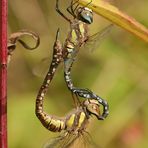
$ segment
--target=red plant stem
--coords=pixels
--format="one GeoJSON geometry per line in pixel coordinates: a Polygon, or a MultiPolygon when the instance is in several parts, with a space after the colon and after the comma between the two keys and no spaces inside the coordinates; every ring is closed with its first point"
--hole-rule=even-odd
{"type": "Polygon", "coordinates": [[[7,0],[0,0],[0,148],[7,148],[7,90],[6,92],[7,84],[6,85],[7,81],[6,80],[7,76],[7,0]]]}

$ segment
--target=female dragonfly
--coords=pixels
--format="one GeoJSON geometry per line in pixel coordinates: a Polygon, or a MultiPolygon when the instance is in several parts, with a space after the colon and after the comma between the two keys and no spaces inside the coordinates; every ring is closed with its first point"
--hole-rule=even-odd
{"type": "Polygon", "coordinates": [[[79,139],[81,139],[86,132],[86,126],[90,119],[92,115],[96,116],[99,121],[101,118],[99,104],[98,100],[94,99],[87,99],[79,104],[75,109],[66,116],[64,117],[59,117],[52,115],[47,114],[44,110],[43,107],[44,98],[47,92],[47,90],[51,81],[52,80],[58,66],[63,59],[63,49],[58,39],[59,33],[59,29],[58,29],[55,42],[53,48],[53,55],[51,64],[43,83],[39,90],[36,100],[36,107],[35,111],[36,115],[44,127],[50,131],[55,132],[60,132],[61,134],[60,136],[51,140],[46,144],[46,148],[67,148],[72,146],[79,139]]]}

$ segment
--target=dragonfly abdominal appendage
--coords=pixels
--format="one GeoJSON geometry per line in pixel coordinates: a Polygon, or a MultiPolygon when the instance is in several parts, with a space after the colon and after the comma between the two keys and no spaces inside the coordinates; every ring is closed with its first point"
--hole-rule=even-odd
{"type": "Polygon", "coordinates": [[[99,103],[100,104],[103,106],[103,111],[102,115],[99,116],[100,120],[103,120],[108,116],[109,112],[109,106],[107,102],[108,101],[106,101],[92,92],[91,90],[87,89],[82,89],[74,88],[73,87],[72,92],[77,94],[78,96],[88,99],[96,99],[99,103]]]}
{"type": "Polygon", "coordinates": [[[103,106],[103,112],[101,116],[100,117],[101,120],[103,120],[108,116],[109,112],[109,106],[106,100],[102,99],[101,97],[97,96],[97,99],[99,103],[103,106]]]}

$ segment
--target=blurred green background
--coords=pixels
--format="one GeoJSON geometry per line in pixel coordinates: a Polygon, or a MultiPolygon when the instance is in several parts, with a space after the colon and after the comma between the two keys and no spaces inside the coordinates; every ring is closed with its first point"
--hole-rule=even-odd
{"type": "MultiPolygon", "coordinates": [[[[107,37],[101,44],[99,48],[92,52],[87,50],[81,50],[72,70],[72,75],[75,85],[82,88],[89,88],[93,91],[107,100],[110,106],[110,113],[107,119],[103,121],[98,121],[95,117],[89,126],[89,131],[96,143],[102,148],[148,148],[148,61],[148,44],[130,34],[119,27],[115,26],[107,37]]],[[[61,41],[64,41],[69,27],[68,23],[55,12],[55,0],[9,0],[8,7],[8,34],[10,34],[21,29],[28,29],[37,32],[41,39],[41,43],[38,49],[31,51],[24,50],[22,46],[18,45],[8,69],[8,142],[10,148],[40,148],[51,137],[58,135],[45,129],[38,120],[35,115],[35,100],[40,86],[43,80],[45,74],[44,72],[43,77],[36,77],[32,72],[33,70],[40,62],[44,57],[49,57],[51,60],[52,48],[57,28],[60,27],[61,32],[60,37],[61,41]]],[[[48,113],[60,116],[63,116],[74,107],[70,93],[67,89],[63,77],[63,65],[61,65],[52,82],[45,100],[45,109],[48,113]]],[[[148,27],[148,0],[115,0],[111,2],[129,15],[133,17],[143,24],[148,27]]],[[[90,34],[97,32],[110,23],[98,15],[94,15],[94,22],[90,27],[90,34]]],[[[64,13],[68,15],[65,9],[68,5],[70,1],[65,0],[61,0],[60,6],[64,13]]],[[[26,37],[26,41],[31,45],[33,45],[32,39],[26,37]]],[[[50,63],[51,62],[40,65],[46,68],[50,63]]]]}

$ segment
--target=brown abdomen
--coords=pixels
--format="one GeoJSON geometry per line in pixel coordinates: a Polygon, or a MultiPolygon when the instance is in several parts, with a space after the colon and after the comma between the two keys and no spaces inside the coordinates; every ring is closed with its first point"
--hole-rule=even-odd
{"type": "Polygon", "coordinates": [[[57,118],[55,117],[50,116],[43,112],[44,113],[39,114],[41,115],[39,116],[38,117],[45,128],[53,132],[59,132],[65,129],[65,125],[63,120],[59,119],[55,119],[57,118]]]}

